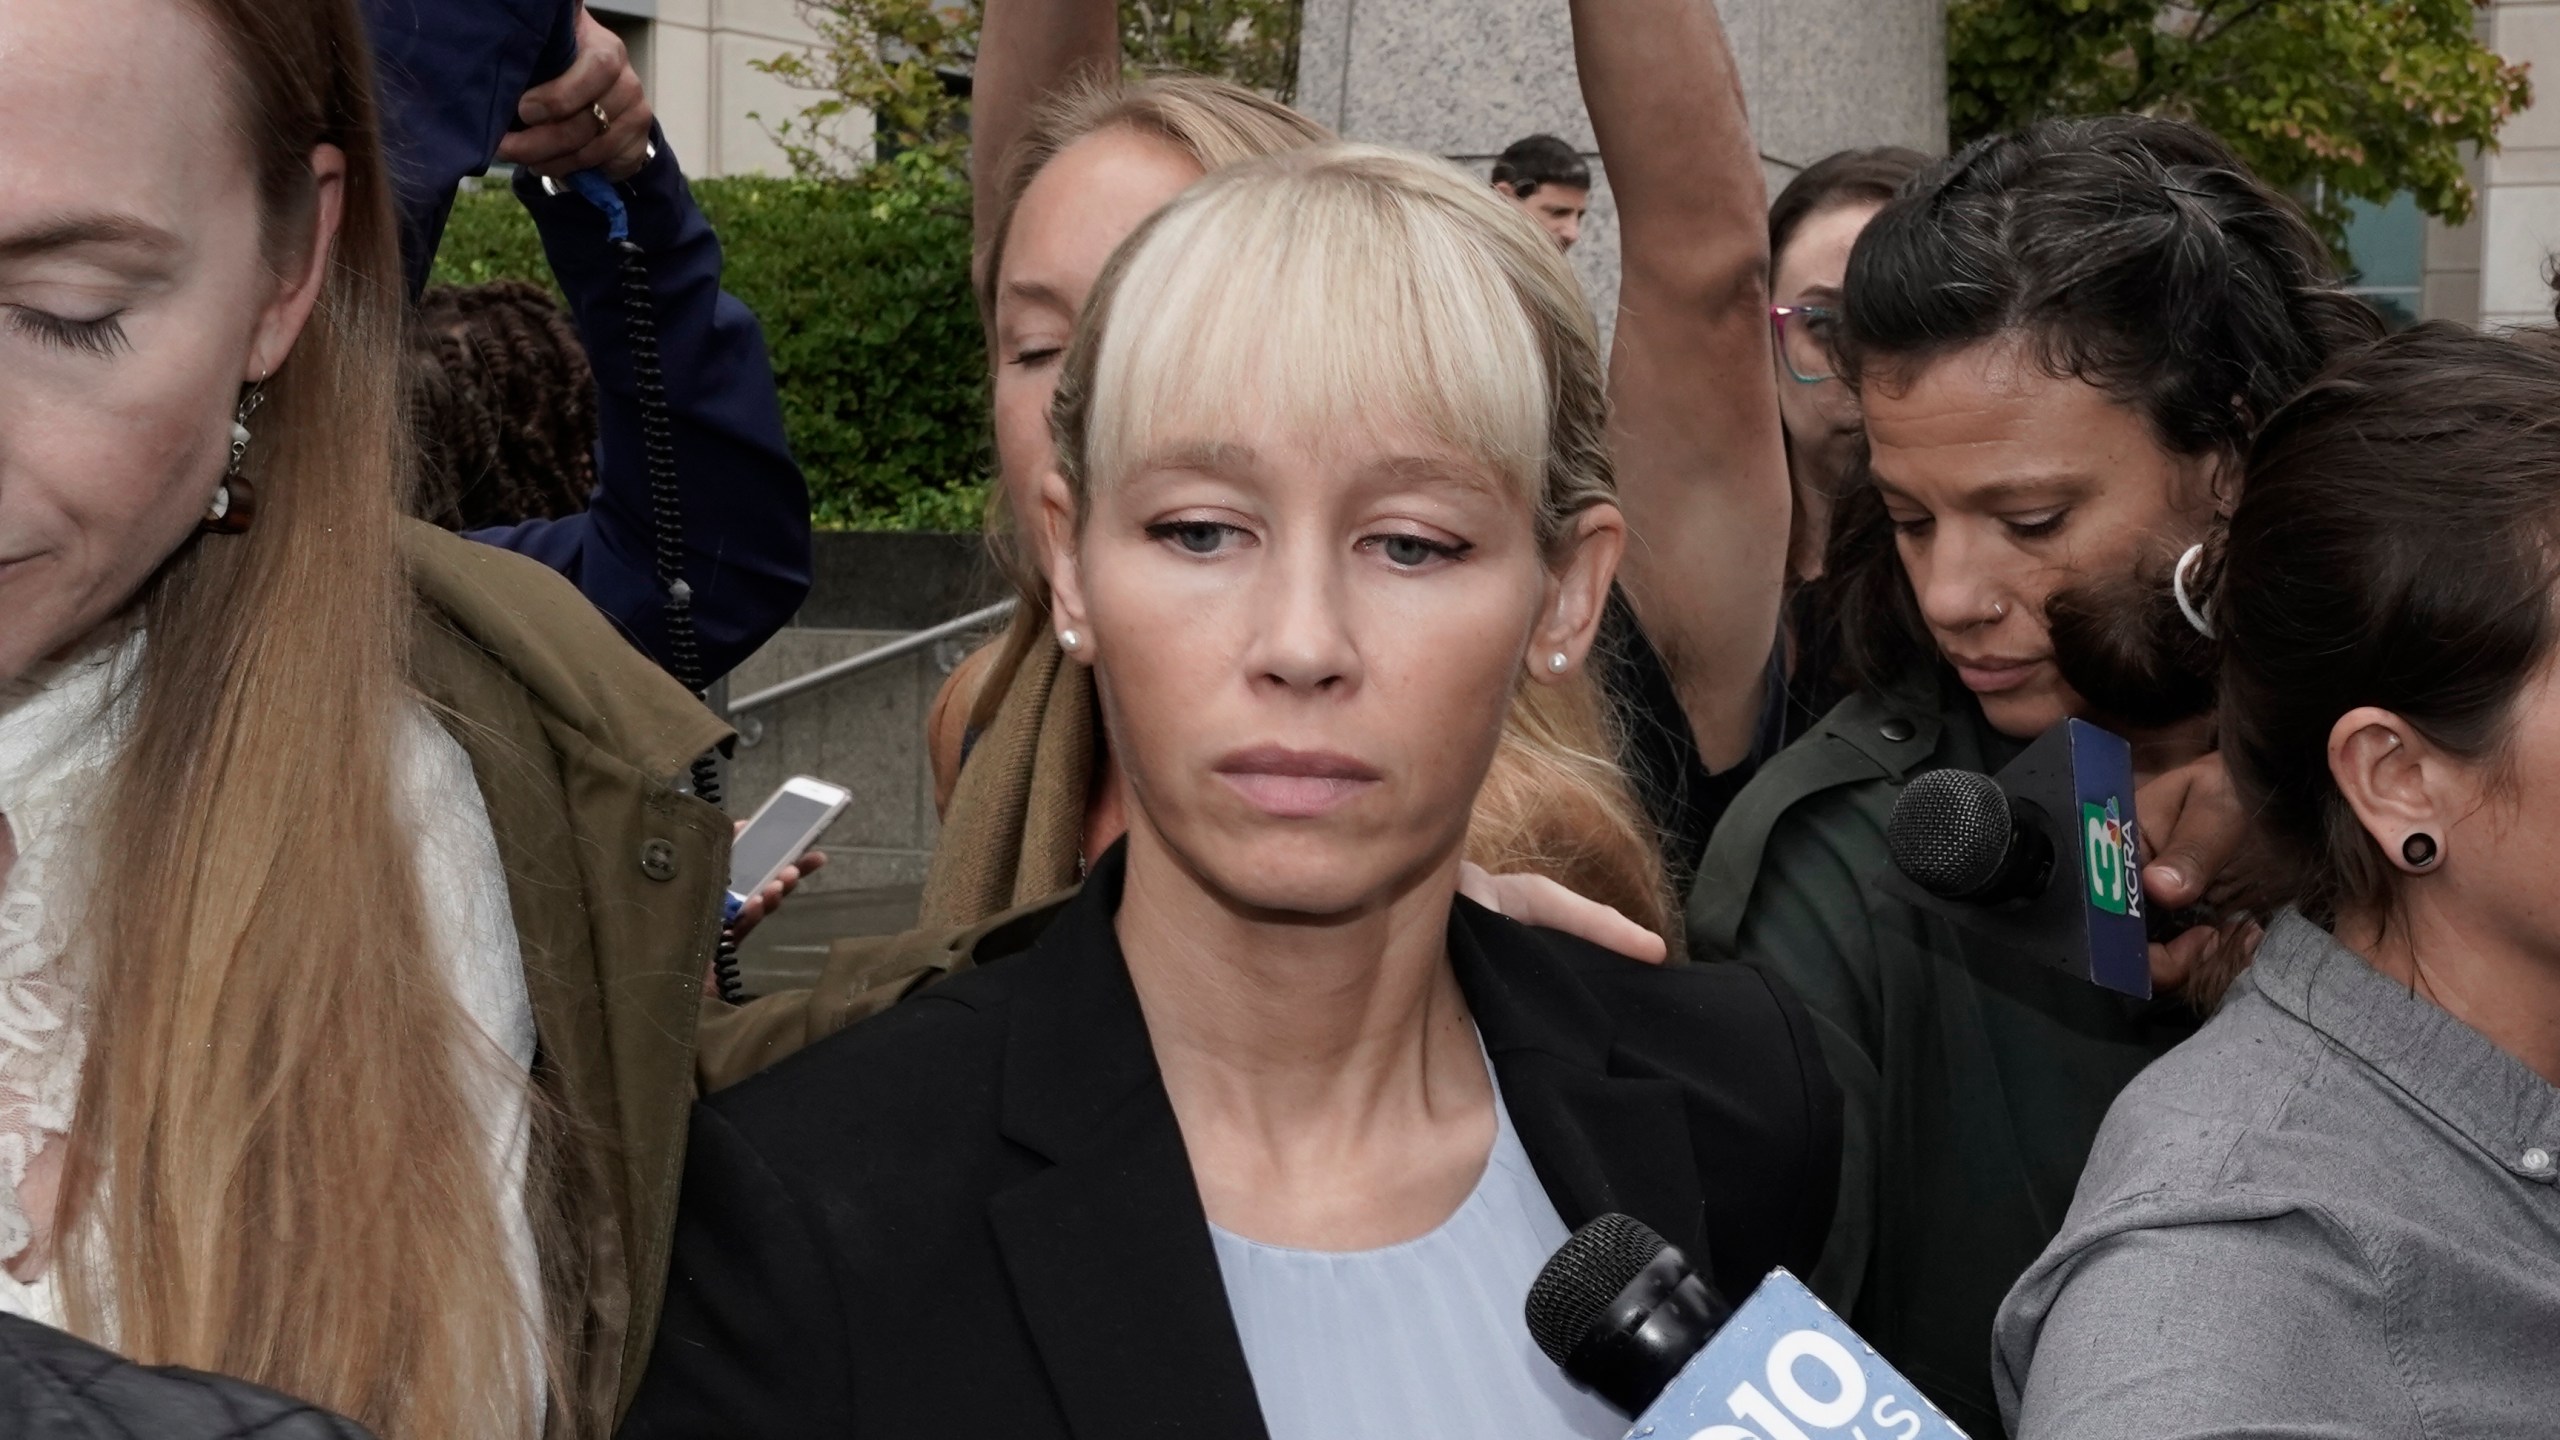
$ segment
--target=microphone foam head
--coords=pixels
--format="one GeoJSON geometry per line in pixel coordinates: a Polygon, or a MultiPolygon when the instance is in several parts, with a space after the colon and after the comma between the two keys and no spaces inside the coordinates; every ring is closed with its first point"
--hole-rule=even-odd
{"type": "Polygon", "coordinates": [[[1526,1306],[1529,1331],[1543,1352],[1561,1367],[1624,1290],[1669,1243],[1634,1217],[1612,1213],[1598,1217],[1578,1229],[1544,1266],[1528,1293],[1526,1306]]]}
{"type": "Polygon", "coordinates": [[[1978,893],[1993,882],[2009,852],[2014,826],[2008,797],[1990,776],[1960,769],[1939,769],[1913,778],[1897,799],[1887,825],[1888,849],[1897,868],[1913,882],[1937,896],[1959,899],[1978,893]]]}

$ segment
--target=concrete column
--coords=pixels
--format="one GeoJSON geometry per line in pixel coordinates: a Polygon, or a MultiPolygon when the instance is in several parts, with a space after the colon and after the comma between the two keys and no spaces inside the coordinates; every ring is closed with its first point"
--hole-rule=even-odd
{"type": "Polygon", "coordinates": [[[796,115],[817,98],[756,70],[753,65],[808,45],[814,38],[793,0],[594,0],[591,8],[627,40],[669,142],[691,175],[704,177],[789,171],[785,154],[766,129],[796,115]]]}
{"type": "Polygon", "coordinates": [[[2480,323],[2491,326],[2548,323],[2552,320],[2552,293],[2545,276],[2555,250],[2560,250],[2560,96],[2550,92],[2549,77],[2560,72],[2560,4],[2544,0],[2500,0],[2490,19],[2491,46],[2507,60],[2532,63],[2539,84],[2536,104],[2510,120],[2500,136],[2502,149],[2484,158],[2485,183],[2478,224],[2481,231],[2479,287],[2480,323]]]}
{"type": "MultiPolygon", "coordinates": [[[[2478,207],[2470,220],[2456,227],[2431,217],[2425,220],[2423,288],[2419,313],[2422,320],[2449,320],[2468,325],[2479,325],[2482,313],[2483,225],[2478,207]]],[[[2476,155],[2467,166],[2476,196],[2484,193],[2486,167],[2476,155]]]]}
{"type": "MultiPolygon", "coordinates": [[[[1298,106],[1348,136],[1432,151],[1489,172],[1491,160],[1512,141],[1542,130],[1564,138],[1591,159],[1595,181],[1592,208],[1573,258],[1605,328],[1615,311],[1619,261],[1614,207],[1582,102],[1566,0],[1305,0],[1298,106]]],[[[1803,165],[1842,148],[1893,143],[1941,152],[1946,144],[1944,0],[1718,0],[1736,54],[1772,191],[1803,165]]]]}

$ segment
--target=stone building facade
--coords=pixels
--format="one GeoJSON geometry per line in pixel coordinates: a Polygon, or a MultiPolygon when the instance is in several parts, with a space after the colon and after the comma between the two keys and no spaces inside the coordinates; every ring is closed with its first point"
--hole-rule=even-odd
{"type": "MultiPolygon", "coordinates": [[[[1511,141],[1542,130],[1566,139],[1591,160],[1596,175],[1592,209],[1573,257],[1603,323],[1614,313],[1618,268],[1615,217],[1572,60],[1569,10],[1565,0],[1305,0],[1298,106],[1350,137],[1429,150],[1484,169],[1511,141]]],[[[1772,193],[1801,166],[1839,149],[1890,143],[1941,153],[1946,145],[1944,0],[1718,0],[1736,55],[1772,193]]]]}
{"type": "Polygon", "coordinates": [[[755,69],[754,64],[806,45],[813,39],[793,0],[589,0],[589,10],[628,43],[668,140],[690,174],[706,177],[758,173],[787,174],[789,164],[766,128],[795,115],[814,99],[755,69]]]}
{"type": "Polygon", "coordinates": [[[2552,0],[2497,0],[2480,19],[2482,32],[2492,49],[2508,60],[2531,63],[2538,93],[2534,104],[2506,124],[2499,149],[2474,161],[2471,177],[2481,200],[2470,223],[2457,228],[2430,221],[2425,224],[2422,316],[2493,326],[2550,322],[2553,300],[2546,273],[2560,247],[2560,4],[2552,0]]]}

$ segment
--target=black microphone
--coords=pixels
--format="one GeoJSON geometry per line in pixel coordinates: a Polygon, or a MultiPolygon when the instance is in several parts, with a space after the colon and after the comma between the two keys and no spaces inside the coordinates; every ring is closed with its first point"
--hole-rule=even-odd
{"type": "Polygon", "coordinates": [[[1527,1297],[1528,1327],[1539,1346],[1573,1381],[1634,1419],[1630,1435],[1693,1436],[1700,1440],[1854,1440],[1964,1440],[1926,1398],[1784,1269],[1773,1270],[1737,1312],[1691,1269],[1686,1257],[1645,1224],[1624,1214],[1604,1214],[1578,1229],[1540,1272],[1527,1297]]]}
{"type": "Polygon", "coordinates": [[[1944,899],[1995,905],[2041,894],[2052,878],[2055,855],[2050,822],[2036,805],[2009,797],[1992,777],[1969,771],[1942,769],[1916,776],[1898,797],[1887,826],[1888,848],[1899,870],[1918,884],[1944,899]]]}
{"type": "Polygon", "coordinates": [[[2134,812],[2130,747],[2120,736],[2071,718],[2043,734],[1995,777],[1952,768],[1926,772],[1906,784],[1887,823],[1886,838],[1897,874],[1884,877],[1887,891],[1950,922],[1975,942],[2024,956],[2140,999],[2151,995],[2139,835],[2134,812]]]}
{"type": "Polygon", "coordinates": [[[1692,1271],[1684,1255],[1643,1222],[1614,1212],[1599,1217],[1578,1230],[1541,1270],[1526,1299],[1528,1326],[1540,1349],[1576,1381],[1631,1417],[1641,1412],[1731,1316],[1731,1307],[1692,1271]]]}

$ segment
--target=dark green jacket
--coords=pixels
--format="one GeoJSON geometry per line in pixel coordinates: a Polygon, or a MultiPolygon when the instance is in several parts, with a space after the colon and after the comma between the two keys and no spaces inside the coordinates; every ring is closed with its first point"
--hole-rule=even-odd
{"type": "Polygon", "coordinates": [[[2058,1230],[2098,1127],[2115,1096],[2147,1063],[2194,1030],[2194,1017],[2179,1002],[2136,1002],[2042,965],[1968,953],[1950,926],[1878,888],[1891,863],[1883,831],[1903,782],[1941,766],[1995,771],[2023,748],[1991,728],[1970,695],[1948,680],[1928,704],[1861,693],[1844,702],[1800,741],[1773,759],[1741,793],[1717,830],[1688,903],[1689,953],[1700,960],[1740,959],[1780,975],[1806,1000],[1848,1103],[1839,1209],[1812,1287],[1974,1436],[2001,1434],[1990,1378],[1992,1320],[2004,1293],[2058,1230]]]}
{"type": "Polygon", "coordinates": [[[403,535],[412,583],[425,603],[412,662],[413,681],[470,757],[504,865],[537,1028],[543,1138],[571,1158],[564,1194],[529,1196],[543,1231],[555,1232],[548,1260],[566,1267],[576,1307],[568,1398],[599,1436],[615,1425],[650,1351],[665,1273],[694,1081],[694,1041],[706,966],[717,938],[731,829],[725,815],[676,785],[692,759],[727,738],[729,728],[620,637],[584,596],[542,565],[420,525],[403,535]]]}

